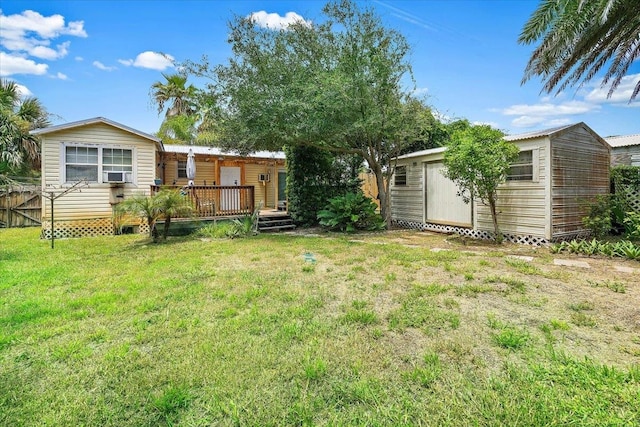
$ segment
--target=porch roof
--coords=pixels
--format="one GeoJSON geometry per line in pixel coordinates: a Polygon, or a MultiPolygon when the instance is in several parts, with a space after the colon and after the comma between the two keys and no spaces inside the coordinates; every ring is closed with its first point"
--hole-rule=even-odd
{"type": "Polygon", "coordinates": [[[228,151],[224,151],[217,147],[190,145],[176,145],[164,144],[164,152],[182,154],[188,154],[189,149],[193,149],[195,155],[226,156],[262,159],[274,159],[285,160],[285,153],[280,151],[276,152],[266,151],[259,151],[246,155],[242,155],[228,151]]]}

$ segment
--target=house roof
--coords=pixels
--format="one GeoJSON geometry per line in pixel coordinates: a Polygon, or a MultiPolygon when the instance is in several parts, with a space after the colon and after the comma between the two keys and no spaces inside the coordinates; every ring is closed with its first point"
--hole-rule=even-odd
{"type": "Polygon", "coordinates": [[[583,123],[577,123],[573,124],[567,125],[551,128],[535,131],[525,133],[512,135],[507,135],[503,138],[508,141],[512,141],[536,138],[550,136],[554,134],[564,130],[583,123]]]}
{"type": "Polygon", "coordinates": [[[607,143],[613,148],[640,145],[640,134],[634,134],[630,135],[625,135],[608,137],[604,138],[607,143]]]}
{"type": "Polygon", "coordinates": [[[122,130],[139,136],[143,138],[148,139],[162,146],[162,142],[160,138],[135,129],[117,122],[101,117],[97,117],[88,119],[42,128],[31,131],[32,134],[38,135],[42,135],[78,127],[102,123],[122,130]]]}
{"type": "Polygon", "coordinates": [[[416,157],[419,157],[432,154],[441,153],[445,151],[446,151],[446,147],[439,147],[435,148],[429,149],[410,153],[403,155],[397,157],[397,159],[404,159],[416,157]]]}
{"type": "Polygon", "coordinates": [[[168,145],[164,145],[164,151],[170,153],[175,153],[188,154],[189,149],[193,149],[194,154],[218,156],[230,156],[254,158],[281,159],[286,159],[284,152],[259,151],[246,155],[242,156],[236,153],[224,151],[216,147],[201,146],[193,145],[168,145]]]}

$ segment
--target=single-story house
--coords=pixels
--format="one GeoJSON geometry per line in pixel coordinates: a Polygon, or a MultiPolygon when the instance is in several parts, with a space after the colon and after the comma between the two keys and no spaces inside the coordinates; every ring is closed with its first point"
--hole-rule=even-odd
{"type": "MultiPolygon", "coordinates": [[[[609,194],[610,146],[583,122],[556,128],[504,137],[520,148],[519,160],[512,167],[506,182],[499,187],[497,208],[499,226],[508,241],[532,244],[539,244],[566,239],[587,233],[581,221],[588,211],[588,205],[598,194],[609,194]]],[[[459,190],[456,184],[443,175],[444,166],[443,159],[446,148],[442,147],[398,156],[396,170],[391,182],[391,212],[393,223],[403,227],[462,234],[482,238],[492,238],[493,226],[489,208],[476,199],[466,205],[458,194],[459,190]]]]}
{"type": "MultiPolygon", "coordinates": [[[[187,185],[186,165],[189,148],[195,155],[196,175],[189,193],[196,201],[199,194],[210,195],[208,206],[218,203],[208,214],[214,216],[240,212],[259,206],[276,208],[285,197],[285,159],[283,153],[260,152],[244,157],[221,151],[213,147],[164,145],[159,138],[105,118],[99,117],[35,130],[31,133],[42,137],[42,190],[44,194],[59,194],[83,179],[87,184],[56,199],[54,203],[55,237],[71,237],[114,234],[115,227],[114,209],[116,205],[134,194],[150,194],[162,185],[181,187],[187,185]],[[235,205],[243,199],[242,209],[235,205]]],[[[51,201],[43,196],[42,211],[42,237],[51,238],[51,201]]],[[[146,223],[130,224],[145,232],[146,223]]]]}
{"type": "Polygon", "coordinates": [[[635,134],[631,135],[613,136],[604,138],[611,147],[611,166],[617,166],[623,165],[630,166],[640,166],[640,134],[635,134]]]}

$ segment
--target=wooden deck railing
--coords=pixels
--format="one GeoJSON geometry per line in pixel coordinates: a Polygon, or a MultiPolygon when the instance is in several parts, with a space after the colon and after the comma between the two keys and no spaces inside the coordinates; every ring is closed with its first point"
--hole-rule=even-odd
{"type": "Polygon", "coordinates": [[[151,193],[154,194],[162,189],[174,189],[179,190],[187,197],[191,199],[196,211],[194,215],[201,218],[222,216],[251,215],[255,209],[254,186],[172,186],[168,185],[162,186],[151,185],[151,193]]]}

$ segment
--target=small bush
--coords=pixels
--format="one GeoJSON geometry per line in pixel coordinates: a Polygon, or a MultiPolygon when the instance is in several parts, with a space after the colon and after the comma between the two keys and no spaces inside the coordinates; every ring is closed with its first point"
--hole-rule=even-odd
{"type": "Polygon", "coordinates": [[[352,232],[358,230],[365,230],[372,231],[384,229],[385,224],[380,215],[376,213],[377,206],[372,199],[366,197],[360,192],[350,193],[330,199],[328,204],[323,210],[319,211],[317,216],[321,225],[333,230],[352,232]]]}
{"type": "Polygon", "coordinates": [[[623,220],[624,225],[625,229],[625,237],[630,240],[634,240],[636,241],[640,240],[640,213],[632,212],[626,212],[625,216],[623,220]]]}
{"type": "Polygon", "coordinates": [[[200,237],[221,239],[219,238],[227,238],[232,231],[233,227],[232,223],[228,221],[219,221],[221,222],[212,223],[208,224],[201,228],[197,231],[196,235],[200,237]]]}
{"type": "Polygon", "coordinates": [[[612,214],[611,197],[599,195],[594,203],[590,205],[588,215],[582,219],[583,225],[589,230],[590,230],[593,236],[600,239],[608,235],[612,228],[612,214]]]}

